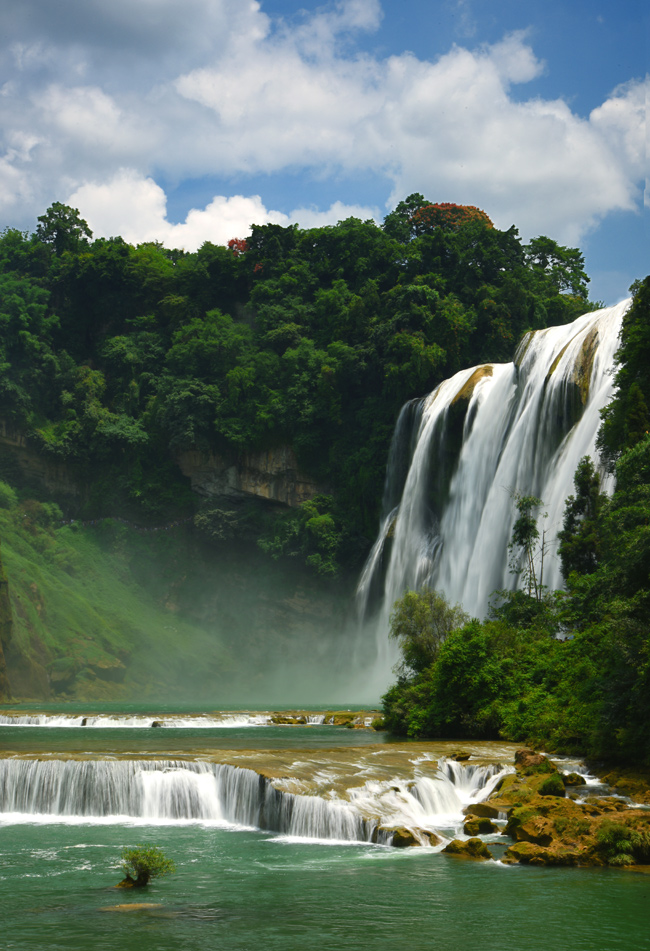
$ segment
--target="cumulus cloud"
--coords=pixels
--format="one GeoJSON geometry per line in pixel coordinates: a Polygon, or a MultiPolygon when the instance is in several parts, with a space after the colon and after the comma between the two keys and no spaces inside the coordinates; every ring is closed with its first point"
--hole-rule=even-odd
{"type": "MultiPolygon", "coordinates": [[[[416,190],[431,198],[480,205],[501,228],[516,223],[524,235],[547,233],[572,244],[609,212],[638,207],[644,151],[641,131],[648,81],[634,81],[616,91],[588,116],[577,115],[566,101],[522,96],[526,84],[545,71],[525,32],[512,33],[493,45],[455,46],[434,62],[406,53],[385,57],[361,53],[354,38],[378,27],[383,13],[378,0],[339,0],[286,21],[267,16],[258,0],[188,0],[182,5],[166,0],[114,1],[110,6],[98,0],[6,0],[0,11],[0,31],[8,38],[0,62],[12,65],[12,81],[2,88],[0,107],[0,178],[13,186],[0,195],[0,215],[39,214],[47,204],[67,193],[102,221],[100,232],[153,237],[188,248],[210,232],[233,236],[232,225],[271,220],[292,220],[296,212],[268,210],[259,196],[218,196],[203,209],[193,209],[181,225],[167,222],[165,196],[155,178],[178,183],[189,177],[215,176],[236,181],[240,193],[248,175],[291,174],[301,168],[318,177],[371,174],[392,183],[387,207],[416,190]]],[[[344,205],[337,210],[301,209],[304,224],[347,216],[344,205]]],[[[360,209],[360,216],[378,215],[377,209],[360,209]]]]}
{"type": "Polygon", "coordinates": [[[304,228],[333,224],[348,217],[358,217],[365,220],[378,215],[378,210],[356,205],[350,206],[337,201],[326,212],[310,209],[298,209],[288,214],[266,208],[260,196],[217,196],[203,209],[191,209],[183,223],[172,223],[167,218],[167,203],[164,191],[152,178],[143,176],[133,169],[121,169],[106,183],[86,183],[68,196],[67,203],[78,208],[95,235],[110,236],[119,234],[128,242],[136,244],[148,241],[160,241],[167,247],[194,251],[206,241],[222,245],[234,237],[246,237],[251,232],[251,225],[271,223],[286,226],[292,223],[300,223],[304,228]]]}

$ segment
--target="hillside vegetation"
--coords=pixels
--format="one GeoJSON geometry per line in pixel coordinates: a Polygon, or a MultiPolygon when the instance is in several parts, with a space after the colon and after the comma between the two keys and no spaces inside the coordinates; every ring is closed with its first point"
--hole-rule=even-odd
{"type": "Polygon", "coordinates": [[[345,665],[345,622],[355,577],[376,530],[389,443],[399,409],[463,366],[509,359],[523,332],[570,321],[591,308],[582,254],[542,236],[523,245],[515,227],[500,232],[480,209],[433,202],[412,194],[381,225],[352,218],[321,229],[256,225],[246,241],[235,236],[226,248],[206,242],[196,253],[94,237],[76,210],[56,202],[40,219],[33,235],[7,228],[0,238],[0,538],[13,606],[13,636],[1,635],[16,696],[121,697],[183,689],[189,679],[207,692],[246,677],[252,691],[272,666],[287,670],[297,650],[320,661],[329,654],[345,665]],[[247,453],[287,448],[318,490],[300,506],[275,505],[261,497],[198,497],[178,465],[183,452],[202,458],[221,453],[235,469],[247,453]]]}

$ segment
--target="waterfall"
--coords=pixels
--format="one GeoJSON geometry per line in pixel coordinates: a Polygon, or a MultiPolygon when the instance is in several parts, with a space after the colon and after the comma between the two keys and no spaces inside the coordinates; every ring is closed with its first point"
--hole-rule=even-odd
{"type": "MultiPolygon", "coordinates": [[[[0,726],[74,728],[79,727],[117,729],[129,728],[142,729],[154,726],[181,729],[194,729],[201,728],[220,729],[268,726],[271,722],[270,714],[222,713],[216,716],[204,715],[191,716],[171,715],[152,716],[136,715],[118,715],[100,714],[96,715],[50,714],[0,714],[0,726]]],[[[321,723],[325,717],[310,717],[308,722],[321,723]]]]}
{"type": "Polygon", "coordinates": [[[516,584],[508,564],[508,547],[516,515],[513,493],[539,497],[548,516],[543,525],[550,548],[544,564],[544,583],[551,588],[562,586],[556,535],[561,528],[566,497],[573,492],[573,476],[579,460],[586,455],[595,456],[595,442],[600,420],[599,410],[610,400],[613,384],[611,372],[622,320],[631,301],[582,316],[571,324],[526,334],[511,364],[488,364],[464,370],[439,385],[429,396],[408,406],[400,415],[390,454],[380,531],[360,578],[357,595],[360,613],[367,623],[374,617],[377,631],[377,686],[387,682],[393,657],[387,637],[388,617],[393,604],[406,590],[430,585],[473,616],[484,616],[492,593],[516,584]],[[404,487],[396,499],[396,486],[404,487]]]}
{"type": "Polygon", "coordinates": [[[165,760],[117,760],[37,759],[12,757],[0,760],[0,824],[35,821],[104,822],[142,821],[150,824],[196,822],[260,829],[296,838],[390,844],[393,827],[435,830],[440,821],[462,823],[462,806],[486,798],[505,770],[497,766],[463,765],[442,759],[434,776],[424,776],[417,772],[413,780],[371,781],[348,791],[348,798],[337,797],[331,790],[326,796],[293,794],[276,787],[272,781],[250,769],[203,761],[165,760]]]}

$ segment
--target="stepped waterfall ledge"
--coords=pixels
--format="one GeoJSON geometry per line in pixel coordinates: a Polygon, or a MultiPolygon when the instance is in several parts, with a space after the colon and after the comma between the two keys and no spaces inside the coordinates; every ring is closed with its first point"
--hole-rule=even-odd
{"type": "Polygon", "coordinates": [[[31,822],[140,822],[153,825],[194,822],[229,827],[244,827],[309,839],[391,845],[396,829],[409,829],[417,844],[428,846],[445,836],[444,830],[461,824],[463,807],[489,797],[497,781],[512,769],[495,763],[465,765],[442,757],[436,762],[427,753],[418,760],[408,759],[397,772],[385,779],[373,753],[363,763],[328,760],[326,769],[304,771],[305,762],[286,765],[283,776],[272,779],[249,768],[202,760],[108,760],[8,758],[0,761],[0,825],[31,822]],[[347,782],[355,782],[355,771],[372,778],[346,789],[347,782]],[[300,776],[294,774],[297,766],[302,767],[300,776]]]}
{"type": "Polygon", "coordinates": [[[544,583],[551,587],[562,586],[559,563],[554,546],[578,461],[585,455],[594,455],[601,410],[613,393],[612,368],[622,320],[631,302],[626,302],[585,315],[570,324],[526,334],[511,364],[486,364],[461,371],[438,386],[429,396],[406,405],[396,427],[387,470],[381,527],[358,584],[357,595],[361,617],[377,626],[378,680],[386,676],[394,659],[386,637],[391,606],[405,591],[427,585],[443,592],[452,603],[459,602],[470,615],[483,616],[494,591],[513,587],[515,581],[508,567],[508,546],[516,516],[513,494],[533,495],[543,500],[551,549],[544,566],[544,583]]]}

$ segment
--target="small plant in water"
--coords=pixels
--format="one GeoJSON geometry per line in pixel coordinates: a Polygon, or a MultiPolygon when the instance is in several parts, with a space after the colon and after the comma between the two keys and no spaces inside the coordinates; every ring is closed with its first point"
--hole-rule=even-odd
{"type": "Polygon", "coordinates": [[[125,873],[125,878],[116,887],[144,887],[149,883],[150,879],[162,876],[175,871],[175,866],[172,860],[166,858],[158,847],[139,843],[135,848],[124,848],[121,855],[122,861],[122,867],[125,873]]]}

